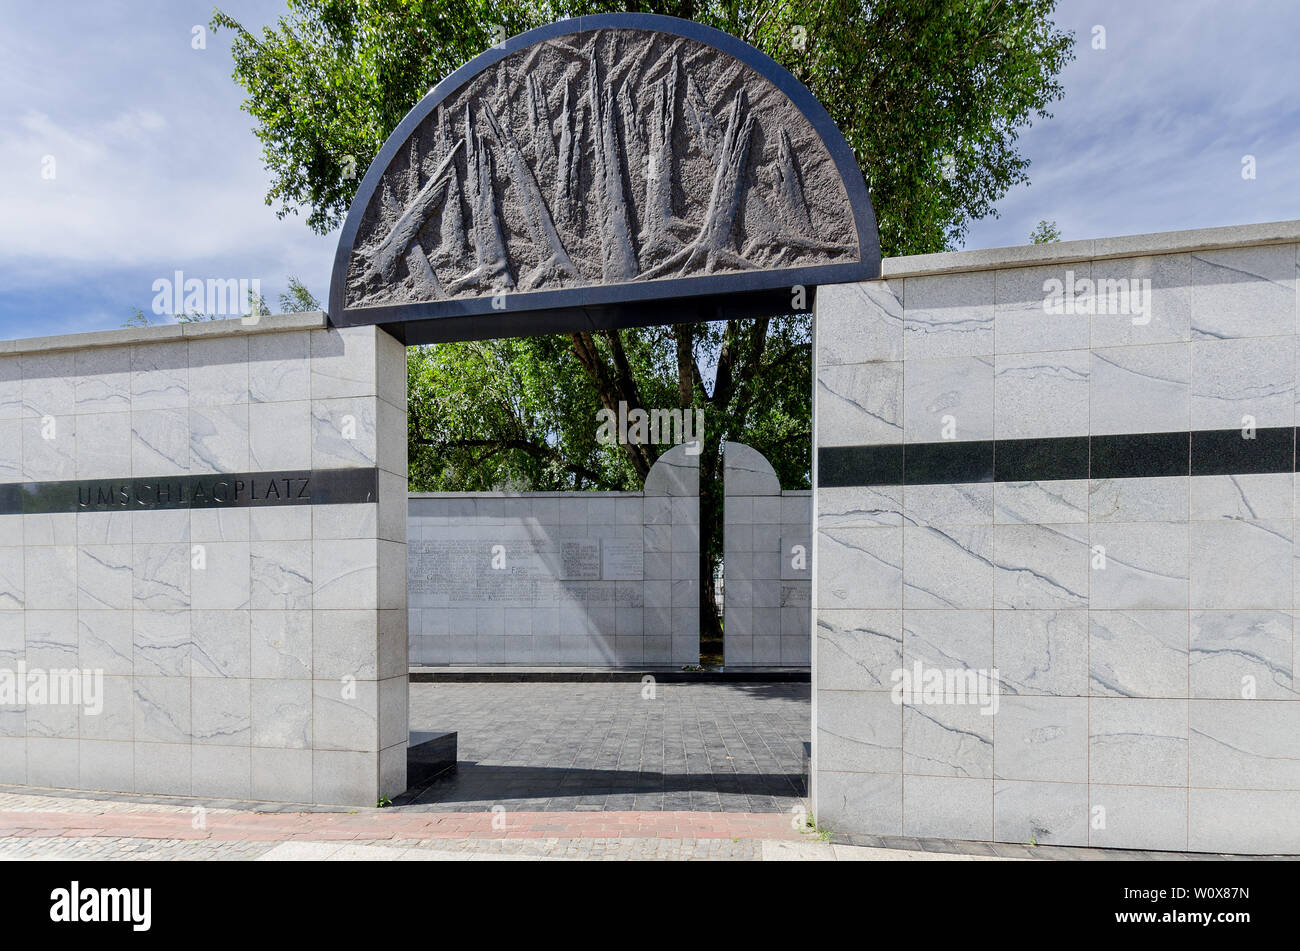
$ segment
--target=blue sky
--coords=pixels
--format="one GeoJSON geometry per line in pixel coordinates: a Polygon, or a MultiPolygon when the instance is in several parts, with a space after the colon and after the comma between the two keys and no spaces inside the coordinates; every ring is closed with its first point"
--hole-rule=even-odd
{"type": "MultiPolygon", "coordinates": [[[[0,339],[115,328],[137,307],[149,310],[154,280],[180,270],[190,277],[257,278],[271,303],[295,274],[323,300],[336,237],[315,235],[295,216],[280,220],[264,202],[268,178],[231,72],[228,34],[206,35],[206,49],[192,48],[192,27],[209,22],[213,0],[0,0],[0,273],[0,339]],[[41,177],[46,155],[54,157],[54,179],[41,177]]],[[[1300,5],[1292,1],[1061,0],[1056,21],[1077,35],[1076,59],[1062,74],[1066,97],[1019,138],[1032,181],[1011,191],[999,204],[1000,216],[973,223],[964,245],[970,249],[1024,243],[1039,218],[1055,219],[1067,239],[1300,218],[1300,59],[1293,45],[1300,34],[1300,5]],[[1256,179],[1242,179],[1242,157],[1255,156],[1256,179]],[[1093,26],[1105,27],[1106,49],[1092,49],[1093,26]]],[[[273,21],[285,9],[281,0],[222,0],[219,5],[250,27],[273,21]]]]}

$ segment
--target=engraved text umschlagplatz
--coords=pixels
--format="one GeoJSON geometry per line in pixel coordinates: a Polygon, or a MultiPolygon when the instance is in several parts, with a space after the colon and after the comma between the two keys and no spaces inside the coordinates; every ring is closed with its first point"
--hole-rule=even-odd
{"type": "Polygon", "coordinates": [[[229,479],[217,477],[209,480],[110,481],[78,485],[78,508],[87,509],[175,506],[233,505],[292,500],[310,501],[308,477],[229,479]]]}

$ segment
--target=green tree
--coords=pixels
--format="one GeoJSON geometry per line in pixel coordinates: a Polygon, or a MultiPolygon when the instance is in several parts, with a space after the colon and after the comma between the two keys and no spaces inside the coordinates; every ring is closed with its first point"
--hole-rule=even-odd
{"type": "MultiPolygon", "coordinates": [[[[756,5],[682,0],[629,4],[420,0],[289,0],[287,14],[255,34],[218,9],[211,26],[233,31],[234,78],[244,89],[271,182],[265,201],[281,216],[305,211],[308,227],[325,234],[341,222],[364,170],[398,122],[436,82],[497,40],[558,18],[627,9],[689,18],[724,29],[765,51],[805,83],[825,106],[857,155],[872,196],[885,254],[937,252],[957,245],[972,220],[986,216],[1011,186],[1027,180],[1027,162],[1015,148],[1018,131],[1063,93],[1057,77],[1072,54],[1073,37],[1055,28],[1051,16],[1056,0],[793,0],[756,5]]],[[[655,447],[599,445],[594,412],[603,407],[703,407],[701,605],[706,640],[721,633],[713,602],[713,570],[721,557],[720,445],[725,439],[743,440],[769,457],[787,487],[807,486],[810,456],[810,321],[807,315],[418,348],[410,350],[411,486],[416,489],[471,489],[491,486],[637,488],[657,456],[655,447]]]]}
{"type": "Polygon", "coordinates": [[[1049,221],[1045,219],[1041,219],[1030,234],[1030,243],[1035,244],[1043,244],[1059,242],[1061,238],[1061,233],[1055,221],[1049,221]]]}
{"type": "MultiPolygon", "coordinates": [[[[281,313],[292,313],[322,310],[320,302],[302,282],[294,276],[289,276],[287,291],[279,295],[278,300],[281,313]]],[[[132,315],[123,322],[122,327],[140,327],[166,323],[166,320],[154,320],[138,307],[133,310],[132,315]]],[[[250,290],[247,302],[247,309],[250,314],[265,314],[269,313],[265,296],[250,290]]],[[[187,323],[205,320],[216,320],[227,319],[227,315],[208,315],[198,312],[184,312],[175,316],[175,323],[187,323]]]]}
{"type": "Polygon", "coordinates": [[[287,291],[279,295],[278,299],[281,313],[297,313],[323,310],[321,303],[297,277],[291,275],[288,279],[287,291]]]}
{"type": "MultiPolygon", "coordinates": [[[[207,314],[197,311],[184,311],[174,315],[174,319],[170,321],[163,319],[155,320],[142,309],[136,306],[129,318],[122,322],[122,328],[151,326],[169,323],[191,323],[205,321],[229,319],[230,315],[217,315],[207,314]]],[[[249,314],[268,314],[267,303],[264,296],[250,289],[245,307],[249,314]]],[[[282,308],[289,295],[281,295],[280,299],[282,308]]],[[[290,278],[291,293],[296,279],[290,278]]],[[[320,308],[302,307],[301,310],[311,310],[320,308]]]]}
{"type": "Polygon", "coordinates": [[[689,18],[718,27],[760,47],[804,82],[830,113],[856,153],[869,186],[886,255],[935,252],[956,246],[973,220],[995,213],[995,203],[1010,187],[1027,180],[1028,161],[1016,151],[1017,132],[1063,93],[1057,75],[1072,55],[1073,38],[1051,23],[1055,0],[783,0],[748,7],[732,2],[669,0],[646,3],[420,0],[289,0],[287,14],[257,35],[226,13],[215,11],[211,27],[232,30],[235,78],[247,92],[244,107],[253,117],[272,183],[265,200],[282,216],[305,210],[312,229],[326,234],[341,222],[364,170],[391,131],[432,85],[495,42],[500,30],[512,35],[561,17],[628,10],[689,18]]]}

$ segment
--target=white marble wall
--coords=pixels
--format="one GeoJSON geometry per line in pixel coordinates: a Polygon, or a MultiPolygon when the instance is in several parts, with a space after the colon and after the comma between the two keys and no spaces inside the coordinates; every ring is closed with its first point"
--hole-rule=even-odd
{"type": "Polygon", "coordinates": [[[88,334],[0,344],[0,483],[293,470],[379,468],[377,503],[0,515],[0,665],[79,668],[103,673],[104,707],[96,716],[75,707],[32,704],[0,708],[0,783],[225,798],[370,805],[405,788],[406,711],[405,506],[406,485],[405,358],[403,346],[377,328],[326,329],[322,314],[88,334]]]}
{"type": "Polygon", "coordinates": [[[808,667],[811,653],[811,491],[782,490],[772,465],[751,446],[729,441],[724,448],[724,664],[729,668],[762,667],[808,667]]]}
{"type": "Polygon", "coordinates": [[[666,451],[651,471],[643,492],[505,493],[435,493],[412,495],[409,504],[409,603],[410,661],[412,665],[677,666],[699,663],[699,461],[681,446],[666,451]],[[602,562],[565,572],[562,547],[573,542],[602,562]],[[641,564],[617,570],[611,559],[615,550],[634,546],[641,564]]]}
{"type": "Polygon", "coordinates": [[[1241,429],[1246,416],[1262,428],[1288,429],[1297,422],[1297,223],[1242,229],[887,261],[883,281],[819,289],[816,316],[815,442],[819,452],[815,509],[814,808],[818,820],[837,832],[1205,851],[1300,852],[1300,683],[1297,679],[1296,482],[1293,472],[1142,475],[1156,455],[1138,452],[1124,477],[1098,478],[1100,436],[1192,432],[1241,429]],[[843,469],[827,477],[829,447],[894,448],[922,469],[927,445],[949,436],[978,456],[980,442],[1090,436],[1091,462],[1070,479],[916,483],[856,485],[843,469]],[[891,694],[895,672],[918,663],[945,670],[996,671],[1001,703],[994,715],[960,704],[899,704],[891,694]],[[1151,320],[1113,314],[1045,314],[1044,281],[1074,277],[1150,279],[1151,320]],[[1266,228],[1272,243],[1251,243],[1266,228]]]}

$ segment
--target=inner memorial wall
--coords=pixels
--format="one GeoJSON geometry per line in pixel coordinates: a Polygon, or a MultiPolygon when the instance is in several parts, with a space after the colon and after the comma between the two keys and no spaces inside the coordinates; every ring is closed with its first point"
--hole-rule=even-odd
{"type": "Polygon", "coordinates": [[[412,493],[409,504],[408,577],[411,665],[679,666],[699,663],[699,527],[698,458],[684,445],[669,449],[652,468],[642,492],[412,493]]]}
{"type": "Polygon", "coordinates": [[[807,490],[782,490],[772,464],[751,446],[729,441],[724,446],[724,663],[727,668],[780,667],[809,667],[811,651],[811,492],[807,490]]]}

